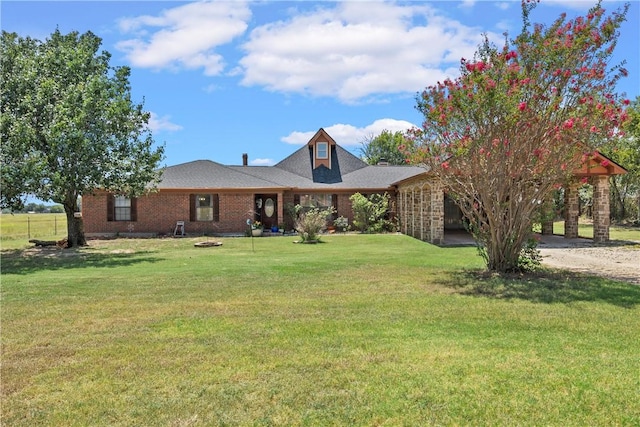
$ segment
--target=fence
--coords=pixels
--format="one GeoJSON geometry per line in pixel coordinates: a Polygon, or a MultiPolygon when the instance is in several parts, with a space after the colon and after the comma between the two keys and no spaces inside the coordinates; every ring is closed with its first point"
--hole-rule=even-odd
{"type": "Polygon", "coordinates": [[[36,238],[41,239],[45,238],[58,239],[65,237],[67,234],[67,223],[65,214],[44,214],[2,214],[0,217],[0,238],[3,240],[15,240],[24,239],[26,240],[36,238]]]}

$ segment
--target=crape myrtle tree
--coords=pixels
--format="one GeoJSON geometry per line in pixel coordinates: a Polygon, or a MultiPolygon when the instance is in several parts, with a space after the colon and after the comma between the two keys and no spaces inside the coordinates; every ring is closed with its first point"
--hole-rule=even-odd
{"type": "Polygon", "coordinates": [[[628,73],[621,65],[611,66],[610,61],[628,6],[607,15],[599,3],[585,16],[569,20],[563,14],[549,26],[530,23],[529,17],[536,5],[536,1],[522,1],[523,29],[515,39],[506,38],[503,47],[496,47],[485,38],[472,60],[462,59],[459,77],[428,87],[417,96],[417,109],[425,116],[422,128],[408,131],[419,147],[407,162],[425,164],[459,205],[490,271],[507,272],[520,270],[519,256],[531,236],[532,225],[540,205],[551,199],[553,190],[570,179],[572,170],[590,157],[595,149],[620,137],[621,126],[626,119],[625,104],[630,103],[614,92],[618,79],[628,73]]]}
{"type": "Polygon", "coordinates": [[[110,53],[98,50],[102,40],[90,32],[83,34],[74,31],[64,36],[58,29],[47,40],[41,41],[3,31],[0,44],[1,86],[1,119],[2,156],[1,161],[2,207],[20,208],[25,194],[31,194],[43,200],[51,200],[64,206],[68,225],[68,246],[86,245],[81,217],[74,214],[79,210],[78,201],[80,196],[101,189],[132,197],[143,193],[156,185],[159,178],[158,167],[163,157],[164,147],[155,147],[148,125],[150,115],[143,110],[143,105],[132,102],[129,67],[113,67],[109,65],[110,53]]]}

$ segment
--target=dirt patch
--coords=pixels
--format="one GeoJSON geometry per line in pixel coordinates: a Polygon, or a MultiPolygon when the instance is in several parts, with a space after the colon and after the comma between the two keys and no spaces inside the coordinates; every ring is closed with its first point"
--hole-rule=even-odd
{"type": "Polygon", "coordinates": [[[538,247],[543,258],[543,265],[555,268],[570,270],[629,282],[640,285],[640,242],[627,242],[603,245],[594,244],[590,239],[565,239],[560,236],[544,236],[538,247]]]}

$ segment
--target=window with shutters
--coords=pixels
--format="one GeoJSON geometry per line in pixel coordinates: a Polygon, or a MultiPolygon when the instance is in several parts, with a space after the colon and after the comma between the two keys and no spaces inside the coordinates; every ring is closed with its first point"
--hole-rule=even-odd
{"type": "Polygon", "coordinates": [[[219,201],[217,194],[193,194],[191,197],[191,221],[219,221],[219,201]]]}
{"type": "Polygon", "coordinates": [[[107,198],[107,221],[136,221],[136,199],[120,195],[109,195],[107,198]]]}
{"type": "Polygon", "coordinates": [[[312,207],[321,208],[327,208],[333,206],[333,200],[331,194],[299,194],[299,204],[304,208],[314,208],[312,207]]]}

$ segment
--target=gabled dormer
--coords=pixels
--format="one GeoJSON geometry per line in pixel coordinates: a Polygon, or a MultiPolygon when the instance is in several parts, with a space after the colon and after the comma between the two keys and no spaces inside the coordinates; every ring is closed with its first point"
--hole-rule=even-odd
{"type": "Polygon", "coordinates": [[[311,156],[314,170],[321,166],[325,166],[326,168],[331,169],[333,163],[332,154],[335,150],[336,142],[328,134],[324,129],[320,128],[307,144],[311,152],[311,156]]]}

